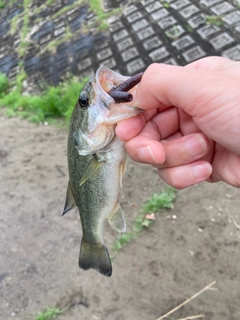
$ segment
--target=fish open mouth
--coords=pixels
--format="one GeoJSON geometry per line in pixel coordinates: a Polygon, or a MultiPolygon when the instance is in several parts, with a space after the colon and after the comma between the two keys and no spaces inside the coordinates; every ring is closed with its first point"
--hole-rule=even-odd
{"type": "Polygon", "coordinates": [[[143,73],[138,74],[132,77],[124,76],[108,68],[103,66],[98,69],[96,73],[95,81],[93,85],[96,94],[100,99],[105,108],[108,109],[108,114],[105,118],[105,123],[112,124],[124,119],[129,118],[138,114],[142,112],[142,110],[138,108],[134,107],[133,96],[136,90],[136,86],[141,80],[143,73]]]}

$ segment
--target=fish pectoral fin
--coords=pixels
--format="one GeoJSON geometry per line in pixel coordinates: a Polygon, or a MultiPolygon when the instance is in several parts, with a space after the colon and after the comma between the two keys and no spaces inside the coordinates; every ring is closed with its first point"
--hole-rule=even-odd
{"type": "Polygon", "coordinates": [[[74,199],[70,185],[70,183],[68,183],[68,185],[66,197],[65,203],[64,210],[62,214],[62,216],[64,215],[74,207],[75,207],[75,203],[74,199]]]}
{"type": "Polygon", "coordinates": [[[124,216],[121,208],[119,203],[118,202],[113,211],[108,218],[108,221],[111,226],[117,231],[120,233],[122,233],[126,232],[126,224],[124,216]]]}
{"type": "Polygon", "coordinates": [[[121,189],[122,187],[122,180],[124,175],[126,171],[126,167],[127,163],[126,156],[124,159],[120,164],[119,174],[119,178],[121,189]]]}
{"type": "Polygon", "coordinates": [[[82,239],[80,252],[79,263],[79,267],[85,270],[87,270],[91,268],[94,269],[104,275],[110,277],[112,273],[112,267],[111,262],[108,251],[104,243],[101,243],[94,245],[89,244],[82,239]]]}
{"type": "Polygon", "coordinates": [[[99,161],[94,157],[88,164],[84,173],[82,177],[79,185],[82,186],[95,172],[103,163],[103,161],[99,161]]]}

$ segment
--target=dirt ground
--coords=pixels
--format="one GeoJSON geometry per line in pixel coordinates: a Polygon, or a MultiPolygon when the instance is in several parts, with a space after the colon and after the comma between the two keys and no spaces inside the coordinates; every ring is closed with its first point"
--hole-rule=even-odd
{"type": "MultiPolygon", "coordinates": [[[[42,311],[44,306],[69,307],[58,319],[63,320],[155,320],[215,280],[217,290],[208,290],[168,318],[174,320],[203,313],[206,320],[240,320],[240,209],[239,190],[222,183],[216,184],[202,184],[178,192],[174,210],[161,212],[157,217],[156,222],[122,250],[117,256],[113,265],[113,274],[111,278],[105,277],[92,270],[87,272],[78,269],[78,259],[81,235],[81,229],[77,211],[71,211],[62,218],[61,214],[63,209],[68,178],[67,171],[66,146],[67,131],[49,126],[31,124],[18,118],[6,119],[1,116],[0,123],[1,136],[0,145],[0,191],[1,202],[0,213],[0,320],[17,319],[21,320],[34,319],[38,311],[42,311]]],[[[121,202],[129,228],[135,215],[152,193],[160,192],[165,186],[158,177],[156,170],[149,166],[140,165],[129,161],[127,173],[124,180],[121,202]]],[[[118,235],[106,225],[105,237],[109,250],[118,235]]]]}

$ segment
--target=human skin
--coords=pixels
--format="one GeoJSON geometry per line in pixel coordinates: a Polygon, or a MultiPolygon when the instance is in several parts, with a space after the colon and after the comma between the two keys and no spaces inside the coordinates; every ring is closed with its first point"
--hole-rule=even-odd
{"type": "Polygon", "coordinates": [[[134,96],[134,106],[145,110],[141,115],[119,122],[116,129],[117,134],[121,140],[125,141],[125,148],[131,158],[135,161],[153,165],[158,168],[159,176],[167,183],[175,188],[180,189],[205,181],[212,182],[224,181],[233,186],[240,187],[240,62],[233,61],[219,57],[208,57],[192,63],[184,67],[152,63],[146,70],[134,96]]]}

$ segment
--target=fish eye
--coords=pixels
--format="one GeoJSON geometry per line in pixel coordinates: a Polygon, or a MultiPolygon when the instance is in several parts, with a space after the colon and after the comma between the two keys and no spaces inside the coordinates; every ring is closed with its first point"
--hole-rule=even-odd
{"type": "Polygon", "coordinates": [[[80,94],[78,101],[81,107],[85,108],[86,107],[89,105],[89,101],[88,97],[84,94],[80,94]]]}

